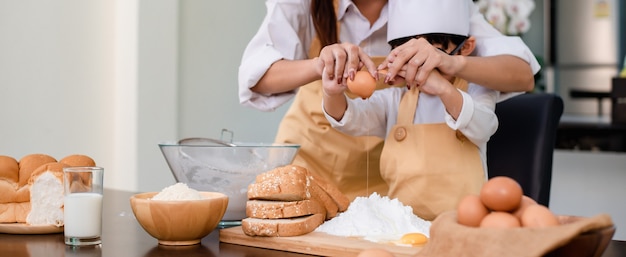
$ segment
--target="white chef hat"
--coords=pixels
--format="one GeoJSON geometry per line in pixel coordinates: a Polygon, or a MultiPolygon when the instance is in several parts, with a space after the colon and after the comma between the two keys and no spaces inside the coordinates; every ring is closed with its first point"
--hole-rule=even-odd
{"type": "Polygon", "coordinates": [[[388,8],[387,41],[407,37],[431,33],[444,33],[465,36],[469,36],[470,18],[470,0],[388,0],[388,8]]]}

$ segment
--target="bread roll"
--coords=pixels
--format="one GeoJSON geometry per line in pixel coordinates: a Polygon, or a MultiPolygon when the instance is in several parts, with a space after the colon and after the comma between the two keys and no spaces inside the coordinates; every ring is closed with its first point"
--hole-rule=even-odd
{"type": "Polygon", "coordinates": [[[19,179],[18,184],[20,187],[28,183],[29,180],[33,171],[43,165],[48,163],[52,163],[57,162],[55,158],[45,154],[32,154],[25,156],[19,160],[19,173],[18,177],[19,179]]]}
{"type": "Polygon", "coordinates": [[[22,223],[26,222],[26,217],[30,211],[30,202],[24,202],[20,203],[0,203],[0,223],[15,223],[17,222],[22,223]]]}
{"type": "Polygon", "coordinates": [[[13,158],[13,157],[0,155],[0,179],[5,179],[9,181],[17,183],[19,182],[18,177],[19,172],[19,168],[17,160],[13,158]]]}
{"type": "Polygon", "coordinates": [[[320,214],[312,214],[314,215],[285,219],[268,219],[246,218],[242,220],[242,229],[245,234],[249,236],[283,237],[304,235],[311,232],[324,222],[324,215],[320,214]]]}
{"type": "Polygon", "coordinates": [[[26,223],[27,221],[27,217],[31,210],[31,206],[30,202],[21,202],[19,203],[14,203],[15,209],[16,222],[21,223],[26,223]]]}
{"type": "Polygon", "coordinates": [[[30,201],[31,209],[26,219],[26,223],[33,225],[52,225],[61,226],[64,224],[63,213],[64,196],[63,177],[63,167],[67,167],[67,164],[55,162],[42,165],[33,172],[29,181],[30,189],[30,201]]]}
{"type": "Polygon", "coordinates": [[[92,167],[96,165],[94,160],[90,157],[85,155],[75,154],[74,155],[70,155],[65,157],[58,161],[58,162],[67,164],[68,165],[74,167],[92,167]]]}
{"type": "MultiPolygon", "coordinates": [[[[63,163],[69,166],[76,167],[92,167],[96,166],[95,161],[90,157],[85,155],[76,154],[70,155],[65,157],[58,162],[63,163]]],[[[81,179],[81,184],[76,184],[72,183],[73,186],[83,186],[86,188],[91,186],[92,180],[91,173],[83,173],[79,175],[81,179]]]]}
{"type": "Polygon", "coordinates": [[[57,162],[51,162],[53,163],[49,163],[42,165],[33,171],[29,180],[28,179],[28,184],[32,186],[35,182],[36,179],[41,175],[46,172],[50,172],[55,176],[63,183],[63,168],[66,167],[70,167],[66,164],[57,162]]]}
{"type": "Polygon", "coordinates": [[[14,202],[19,203],[26,202],[30,202],[30,184],[29,186],[28,184],[18,188],[16,194],[14,202]]]}
{"type": "Polygon", "coordinates": [[[11,203],[16,202],[17,188],[17,183],[3,179],[0,179],[0,203],[11,203]]]}

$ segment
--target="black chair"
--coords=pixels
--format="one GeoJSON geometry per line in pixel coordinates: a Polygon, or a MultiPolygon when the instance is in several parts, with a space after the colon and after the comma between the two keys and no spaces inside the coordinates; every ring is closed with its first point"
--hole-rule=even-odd
{"type": "Polygon", "coordinates": [[[553,155],[556,138],[556,133],[560,118],[563,112],[563,101],[558,95],[545,93],[526,93],[501,102],[496,105],[496,114],[499,120],[499,126],[497,131],[491,138],[487,145],[487,155],[488,177],[507,176],[516,180],[522,187],[525,195],[529,196],[542,205],[548,206],[549,202],[552,174],[553,155]]]}

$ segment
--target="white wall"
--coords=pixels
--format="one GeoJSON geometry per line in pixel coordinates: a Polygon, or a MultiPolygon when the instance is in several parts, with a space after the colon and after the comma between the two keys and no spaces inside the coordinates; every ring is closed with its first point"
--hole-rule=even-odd
{"type": "Polygon", "coordinates": [[[237,82],[237,71],[244,48],[258,28],[265,14],[264,0],[236,0],[224,1],[186,0],[180,2],[180,86],[180,137],[203,136],[220,138],[222,127],[233,131],[235,141],[259,142],[268,142],[273,141],[277,127],[288,104],[275,112],[262,112],[241,106],[238,99],[237,82]]]}
{"type": "Polygon", "coordinates": [[[0,87],[0,154],[12,156],[18,160],[25,155],[33,153],[45,153],[59,159],[67,155],[77,153],[91,155],[102,167],[111,167],[115,158],[112,153],[114,117],[110,110],[114,103],[115,76],[114,71],[114,6],[105,0],[91,1],[44,1],[24,0],[0,2],[0,87]]]}
{"type": "Polygon", "coordinates": [[[174,182],[157,144],[162,141],[173,140],[188,136],[220,137],[221,128],[232,130],[236,141],[272,141],[279,121],[286,107],[271,113],[265,113],[239,106],[237,95],[237,68],[246,43],[257,29],[265,12],[264,1],[238,0],[234,1],[174,0],[67,0],[45,1],[0,1],[0,115],[3,120],[0,126],[0,155],[7,155],[18,159],[30,153],[45,153],[59,159],[67,155],[77,153],[90,155],[105,169],[105,183],[112,188],[143,191],[158,190],[174,182]]]}

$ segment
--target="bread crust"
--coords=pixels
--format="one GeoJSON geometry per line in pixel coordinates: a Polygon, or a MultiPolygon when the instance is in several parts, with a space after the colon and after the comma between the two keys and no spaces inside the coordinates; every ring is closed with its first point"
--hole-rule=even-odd
{"type": "Polygon", "coordinates": [[[249,184],[247,194],[249,200],[265,200],[288,201],[299,201],[311,198],[310,197],[309,186],[310,182],[306,170],[280,167],[270,171],[257,175],[255,183],[249,184]]]}
{"type": "Polygon", "coordinates": [[[57,163],[56,159],[48,155],[44,154],[31,154],[25,156],[19,160],[19,171],[18,180],[19,178],[18,185],[21,187],[28,183],[29,179],[31,178],[31,174],[38,168],[43,165],[49,163],[57,163]]]}
{"type": "Polygon", "coordinates": [[[26,218],[31,209],[30,202],[23,202],[19,203],[0,203],[0,223],[26,223],[26,218]]]}
{"type": "Polygon", "coordinates": [[[310,188],[312,198],[318,201],[323,205],[326,212],[325,219],[328,220],[333,218],[336,217],[339,212],[339,208],[337,205],[327,193],[323,190],[322,190],[320,186],[315,183],[311,183],[310,188]]]}
{"type": "Polygon", "coordinates": [[[19,183],[19,167],[18,162],[15,158],[8,156],[0,155],[0,179],[5,179],[11,182],[19,183]]]}
{"type": "Polygon", "coordinates": [[[268,219],[246,218],[242,220],[242,229],[245,234],[249,236],[283,237],[296,236],[303,235],[311,232],[324,222],[324,215],[320,214],[314,214],[312,215],[294,218],[282,219],[268,219]]]}
{"type": "Polygon", "coordinates": [[[30,202],[30,185],[27,184],[17,189],[14,202],[19,203],[26,202],[30,202]]]}
{"type": "Polygon", "coordinates": [[[289,218],[305,216],[313,214],[326,214],[326,212],[322,205],[317,201],[310,199],[299,201],[276,201],[254,200],[247,201],[246,206],[246,213],[247,217],[263,219],[270,219],[289,218]]]}
{"type": "Polygon", "coordinates": [[[341,192],[339,188],[334,184],[328,181],[321,176],[314,173],[315,172],[308,171],[307,175],[308,174],[313,182],[320,186],[320,188],[326,192],[337,205],[339,212],[343,212],[347,210],[351,202],[347,196],[341,192]]]}
{"type": "MultiPolygon", "coordinates": [[[[31,200],[31,187],[38,177],[47,172],[51,172],[63,185],[63,168],[69,166],[95,166],[95,162],[90,156],[76,154],[67,156],[62,159],[58,162],[51,156],[44,154],[31,154],[23,157],[18,162],[14,157],[0,155],[0,223],[27,223],[27,218],[32,209],[31,200]]],[[[80,178],[86,181],[90,182],[90,178],[80,178]]]]}
{"type": "Polygon", "coordinates": [[[63,182],[63,169],[64,167],[68,167],[68,165],[64,163],[54,162],[53,163],[49,163],[42,165],[33,171],[31,176],[28,181],[28,185],[32,185],[39,176],[46,172],[50,172],[62,182],[63,182]]]}
{"type": "Polygon", "coordinates": [[[96,164],[94,160],[90,157],[86,155],[76,154],[72,154],[74,155],[69,155],[65,157],[58,161],[60,163],[64,163],[68,165],[68,166],[77,167],[92,167],[96,166],[96,164]]]}
{"type": "Polygon", "coordinates": [[[17,183],[4,179],[0,179],[0,203],[9,203],[16,202],[17,188],[17,183]]]}
{"type": "Polygon", "coordinates": [[[248,186],[248,200],[246,204],[246,213],[248,217],[242,220],[242,229],[246,235],[274,237],[283,236],[296,236],[306,234],[311,232],[325,221],[333,218],[348,208],[350,201],[336,186],[323,178],[310,172],[306,168],[296,165],[286,165],[258,175],[254,183],[248,186]]]}

